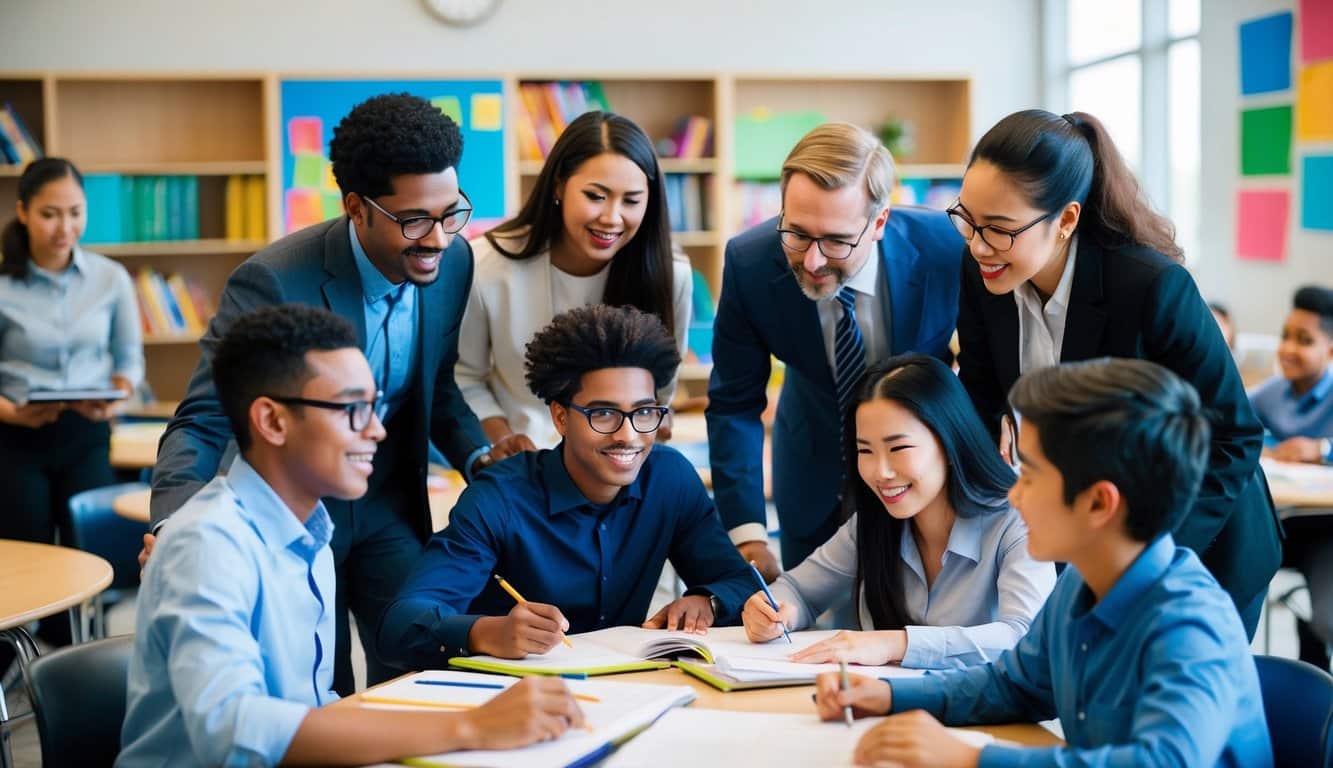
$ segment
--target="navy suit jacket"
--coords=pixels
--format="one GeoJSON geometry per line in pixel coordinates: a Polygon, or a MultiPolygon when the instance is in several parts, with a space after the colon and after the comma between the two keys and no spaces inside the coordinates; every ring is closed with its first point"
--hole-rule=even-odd
{"type": "MultiPolygon", "coordinates": [[[[764,430],[759,417],[765,407],[771,355],[787,365],[773,430],[773,495],[784,534],[809,535],[836,517],[842,471],[839,440],[841,417],[815,302],[801,292],[776,234],[777,220],[771,219],[731,239],[726,248],[721,294],[714,326],[713,362],[706,415],[715,499],[726,527],[765,522],[762,457],[764,430]]],[[[962,240],[943,212],[894,206],[879,244],[880,297],[888,296],[889,353],[921,352],[944,357],[955,326],[958,302],[958,270],[962,240]]]]}
{"type": "MultiPolygon", "coordinates": [[[[1158,252],[1137,246],[1106,251],[1086,238],[1079,239],[1061,354],[1062,363],[1105,357],[1146,359],[1167,367],[1193,385],[1210,413],[1212,433],[1209,463],[1198,498],[1175,530],[1175,541],[1193,549],[1242,610],[1268,585],[1280,562],[1280,527],[1259,462],[1263,431],[1247,397],[1233,357],[1188,271],[1158,252]]],[[[1013,294],[993,295],[985,288],[976,262],[968,253],[962,264],[962,296],[958,318],[960,378],[988,426],[995,431],[1002,415],[1008,411],[1007,394],[1019,375],[1018,320],[1013,294]]]]}
{"type": "MultiPolygon", "coordinates": [[[[151,511],[154,524],[167,518],[216,473],[232,431],[216,397],[211,366],[220,339],[241,315],[259,308],[290,302],[327,309],[352,322],[363,350],[367,342],[363,289],[350,244],[348,219],[344,216],[298,231],[266,247],[239,266],[228,279],[217,312],[200,342],[200,359],[184,398],[161,440],[152,479],[151,511]]],[[[472,280],[473,263],[466,239],[457,236],[442,256],[438,280],[419,289],[418,364],[409,398],[387,427],[388,434],[376,453],[369,491],[355,505],[370,510],[402,504],[423,542],[432,532],[425,480],[429,438],[455,467],[461,467],[471,452],[486,442],[478,420],[464,402],[453,376],[459,326],[472,280]]],[[[325,504],[343,536],[353,534],[347,522],[352,502],[325,498],[325,504]]]]}

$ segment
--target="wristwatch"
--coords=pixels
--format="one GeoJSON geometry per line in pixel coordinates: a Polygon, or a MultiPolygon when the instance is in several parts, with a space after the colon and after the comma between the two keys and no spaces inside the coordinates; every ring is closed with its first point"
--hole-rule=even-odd
{"type": "Polygon", "coordinates": [[[709,593],[708,597],[710,608],[713,614],[713,622],[719,622],[722,615],[722,602],[714,595],[709,593]]]}
{"type": "Polygon", "coordinates": [[[476,474],[488,467],[495,461],[490,453],[491,446],[487,445],[485,450],[475,459],[471,468],[471,474],[475,477],[476,474]]]}

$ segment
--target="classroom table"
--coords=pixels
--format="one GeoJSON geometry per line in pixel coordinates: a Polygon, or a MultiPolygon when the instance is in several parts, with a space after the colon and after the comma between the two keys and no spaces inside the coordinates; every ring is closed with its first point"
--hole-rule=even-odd
{"type": "Polygon", "coordinates": [[[1333,514],[1333,466],[1279,462],[1269,458],[1262,458],[1261,463],[1268,480],[1272,497],[1281,517],[1285,518],[1301,516],[1333,514]]]}
{"type": "Polygon", "coordinates": [[[110,463],[114,469],[135,470],[150,468],[155,464],[159,441],[168,423],[164,421],[117,423],[112,427],[110,447],[110,463]]]}

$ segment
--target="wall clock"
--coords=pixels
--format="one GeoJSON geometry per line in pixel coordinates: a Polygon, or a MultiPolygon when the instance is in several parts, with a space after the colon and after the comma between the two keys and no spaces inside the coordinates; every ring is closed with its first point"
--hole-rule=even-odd
{"type": "Polygon", "coordinates": [[[500,0],[422,0],[425,6],[429,12],[445,23],[456,26],[472,26],[480,23],[492,14],[499,4],[500,0]]]}

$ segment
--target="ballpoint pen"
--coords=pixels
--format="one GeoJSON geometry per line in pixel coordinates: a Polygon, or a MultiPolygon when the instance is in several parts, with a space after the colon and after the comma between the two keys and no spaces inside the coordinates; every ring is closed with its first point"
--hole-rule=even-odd
{"type": "MultiPolygon", "coordinates": [[[[845,659],[839,659],[840,681],[840,690],[845,692],[849,689],[849,681],[845,659]]],[[[844,719],[847,726],[852,728],[853,722],[852,706],[849,704],[844,706],[844,719]]]]}
{"type": "MultiPolygon", "coordinates": [[[[775,612],[780,610],[778,604],[773,597],[767,586],[762,576],[755,566],[754,561],[750,561],[749,565],[752,571],[755,575],[768,601],[775,612]]],[[[779,619],[779,624],[788,643],[792,643],[789,631],[784,622],[779,619]]]]}

